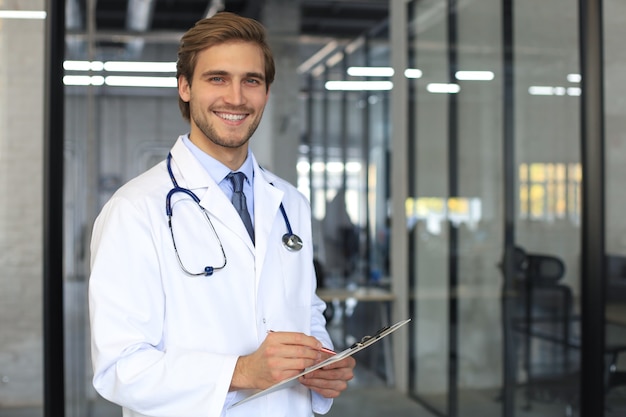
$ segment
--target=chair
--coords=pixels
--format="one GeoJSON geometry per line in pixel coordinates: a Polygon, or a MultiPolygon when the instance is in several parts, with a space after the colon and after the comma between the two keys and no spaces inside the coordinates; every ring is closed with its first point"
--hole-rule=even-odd
{"type": "Polygon", "coordinates": [[[526,389],[527,409],[532,400],[550,401],[560,400],[566,403],[569,409],[577,400],[577,377],[572,378],[572,374],[577,372],[571,357],[570,349],[573,345],[572,338],[572,328],[575,324],[575,318],[573,314],[573,296],[571,288],[562,282],[566,269],[562,260],[554,256],[543,254],[528,253],[522,247],[515,247],[514,255],[516,274],[513,287],[517,295],[517,315],[513,322],[517,332],[522,335],[523,358],[522,362],[526,375],[526,389]],[[551,357],[539,369],[535,369],[536,352],[538,347],[550,347],[551,357]]]}

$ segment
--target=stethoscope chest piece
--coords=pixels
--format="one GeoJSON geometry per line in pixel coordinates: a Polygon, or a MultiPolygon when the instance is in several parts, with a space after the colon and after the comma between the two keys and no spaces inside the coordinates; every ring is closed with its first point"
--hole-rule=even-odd
{"type": "Polygon", "coordinates": [[[300,251],[303,245],[302,239],[297,235],[292,233],[287,233],[282,236],[282,242],[286,249],[290,251],[300,251]]]}

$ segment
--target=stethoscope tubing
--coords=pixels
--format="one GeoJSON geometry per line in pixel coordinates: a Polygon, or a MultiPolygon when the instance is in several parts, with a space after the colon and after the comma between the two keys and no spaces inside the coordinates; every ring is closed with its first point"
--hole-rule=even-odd
{"type": "MultiPolygon", "coordinates": [[[[180,187],[175,178],[171,165],[172,156],[169,152],[166,161],[166,165],[173,187],[166,196],[165,209],[168,220],[168,224],[172,238],[174,248],[178,262],[182,270],[190,275],[197,276],[203,275],[208,276],[212,275],[214,271],[224,268],[227,263],[226,254],[218,234],[207,212],[200,204],[200,198],[192,191],[186,188],[180,187]],[[200,207],[220,245],[224,261],[221,267],[206,266],[203,272],[199,273],[192,273],[185,268],[179,255],[177,249],[172,226],[172,221],[173,212],[171,202],[172,197],[176,192],[181,192],[189,196],[200,207]]],[[[285,248],[290,251],[299,251],[304,244],[298,235],[294,234],[283,203],[281,201],[279,208],[283,217],[287,231],[282,237],[282,242],[285,248]]]]}

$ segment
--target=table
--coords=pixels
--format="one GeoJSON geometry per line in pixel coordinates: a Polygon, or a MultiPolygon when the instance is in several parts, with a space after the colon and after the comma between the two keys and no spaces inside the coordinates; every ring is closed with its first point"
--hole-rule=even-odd
{"type": "Polygon", "coordinates": [[[327,302],[331,302],[336,300],[344,302],[348,299],[352,298],[363,302],[390,302],[395,300],[395,296],[388,290],[376,287],[357,287],[356,289],[338,288],[321,288],[317,290],[317,295],[323,300],[327,302]]]}

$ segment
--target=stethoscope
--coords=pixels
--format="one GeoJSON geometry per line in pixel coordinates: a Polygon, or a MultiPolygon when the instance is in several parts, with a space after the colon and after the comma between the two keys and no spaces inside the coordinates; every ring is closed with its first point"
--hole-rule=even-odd
{"type": "MultiPolygon", "coordinates": [[[[179,186],[174,176],[171,166],[172,155],[169,152],[166,161],[167,168],[173,187],[168,193],[166,199],[166,214],[168,217],[168,224],[176,256],[179,264],[182,270],[189,275],[196,276],[211,276],[217,270],[223,269],[227,263],[227,259],[224,248],[207,211],[201,206],[199,197],[191,190],[179,186]],[[192,272],[185,268],[178,252],[172,226],[173,209],[171,203],[172,196],[178,192],[182,192],[192,198],[200,209],[208,222],[212,232],[219,244],[223,260],[220,266],[205,266],[203,271],[198,273],[192,272]]],[[[301,238],[297,235],[293,233],[289,220],[282,202],[279,207],[284,220],[287,231],[282,237],[283,246],[289,251],[298,251],[302,249],[303,243],[301,238]]]]}

